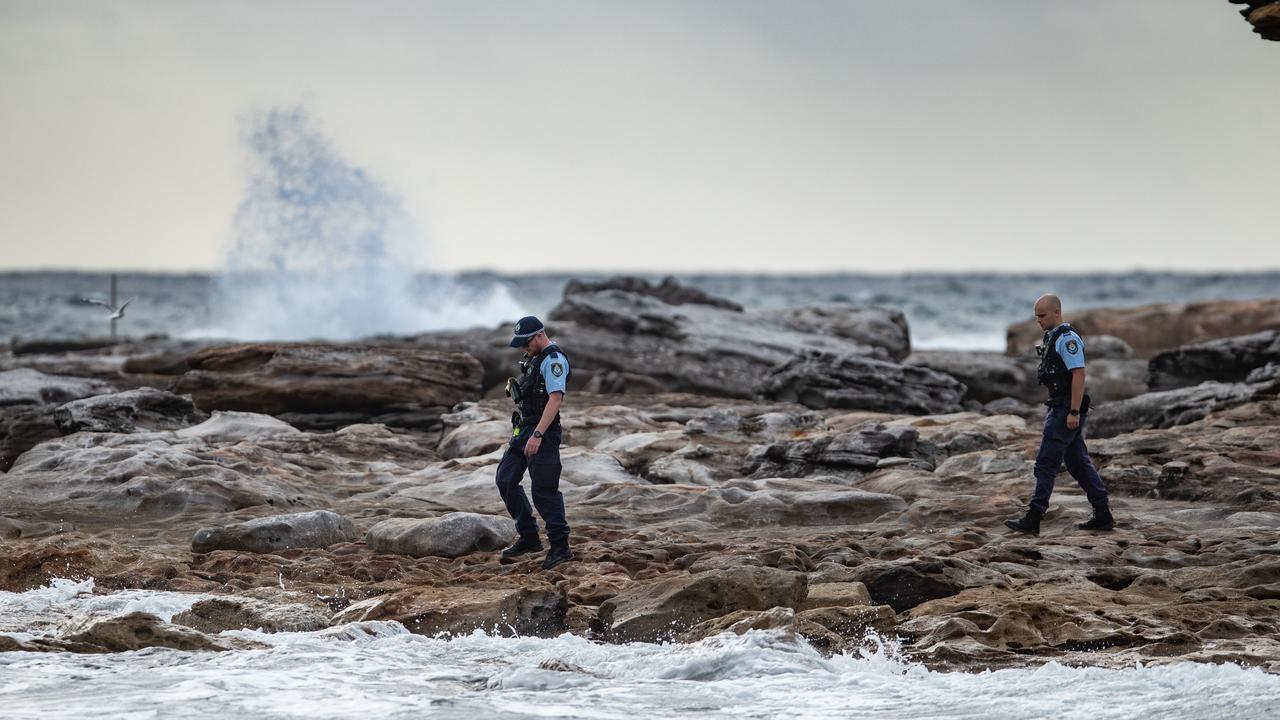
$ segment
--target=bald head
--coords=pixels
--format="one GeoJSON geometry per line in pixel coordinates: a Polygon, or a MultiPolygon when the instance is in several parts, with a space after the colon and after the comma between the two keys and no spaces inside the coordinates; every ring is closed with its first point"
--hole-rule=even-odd
{"type": "Polygon", "coordinates": [[[1036,320],[1041,329],[1046,331],[1062,323],[1062,304],[1060,299],[1056,294],[1046,293],[1036,300],[1034,307],[1034,312],[1036,320]]]}

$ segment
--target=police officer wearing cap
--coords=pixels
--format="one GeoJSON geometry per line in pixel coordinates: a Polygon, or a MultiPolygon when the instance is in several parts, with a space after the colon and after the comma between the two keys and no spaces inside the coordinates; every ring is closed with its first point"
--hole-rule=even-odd
{"type": "Polygon", "coordinates": [[[501,563],[515,562],[517,557],[542,550],[533,510],[520,483],[527,468],[529,473],[533,503],[545,525],[550,548],[542,564],[544,570],[573,559],[569,546],[569,527],[566,520],[563,497],[558,488],[561,469],[559,450],[561,442],[561,424],[559,415],[570,370],[568,358],[555,342],[548,338],[542,323],[537,317],[527,316],[517,323],[509,346],[525,350],[520,377],[508,379],[507,391],[515,404],[512,437],[496,472],[496,481],[499,493],[516,525],[518,537],[513,544],[502,552],[501,563]]]}
{"type": "Polygon", "coordinates": [[[1022,517],[1005,521],[1006,526],[1016,531],[1033,535],[1039,535],[1041,519],[1047,511],[1059,468],[1064,462],[1069,473],[1083,489],[1093,508],[1093,516],[1076,527],[1087,530],[1112,530],[1115,524],[1109,509],[1108,493],[1088,454],[1084,437],[1084,428],[1091,401],[1085,391],[1085,368],[1084,341],[1072,327],[1063,321],[1061,300],[1054,294],[1045,294],[1036,301],[1034,311],[1038,325],[1045,332],[1043,344],[1036,348],[1042,357],[1037,372],[1038,381],[1047,387],[1050,395],[1041,444],[1034,467],[1035,489],[1028,509],[1022,517]]]}

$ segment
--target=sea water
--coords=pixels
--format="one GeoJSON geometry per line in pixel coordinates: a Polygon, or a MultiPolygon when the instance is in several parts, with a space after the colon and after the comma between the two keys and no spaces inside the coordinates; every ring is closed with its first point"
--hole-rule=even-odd
{"type": "MultiPolygon", "coordinates": [[[[1103,306],[1130,307],[1148,303],[1280,297],[1280,273],[1220,274],[1205,275],[1160,273],[1092,274],[1087,275],[959,274],[860,275],[847,273],[818,276],[676,274],[679,281],[758,310],[819,303],[873,304],[897,309],[906,314],[914,347],[1003,351],[1007,325],[1031,318],[1030,304],[1045,290],[1062,292],[1072,308],[1103,306]]],[[[526,314],[544,315],[558,303],[568,279],[600,280],[608,274],[576,273],[526,275],[483,273],[451,275],[419,271],[407,279],[407,289],[396,297],[409,309],[388,307],[377,297],[367,303],[350,299],[368,321],[358,320],[338,326],[303,300],[314,286],[300,280],[295,291],[298,303],[261,303],[255,311],[242,311],[243,320],[228,319],[229,306],[222,303],[229,284],[222,274],[124,274],[119,277],[121,299],[138,296],[119,325],[120,333],[137,336],[160,332],[175,337],[210,337],[246,340],[322,338],[347,341],[385,330],[404,333],[505,325],[526,314]]],[[[70,337],[105,334],[109,327],[100,308],[83,304],[80,297],[105,297],[110,276],[100,273],[0,273],[0,337],[70,337]]],[[[662,275],[643,275],[658,282],[662,275]]]]}
{"type": "MultiPolygon", "coordinates": [[[[363,622],[313,632],[268,634],[251,630],[222,632],[223,641],[251,641],[260,648],[222,652],[187,652],[164,649],[98,655],[0,652],[0,716],[11,719],[146,718],[540,718],[1013,718],[1273,718],[1280,703],[1280,677],[1240,666],[1185,663],[1115,669],[1069,667],[1053,663],[1038,667],[973,673],[933,671],[902,658],[891,638],[855,654],[825,657],[794,636],[770,630],[720,635],[694,643],[608,645],[567,634],[552,638],[512,638],[476,633],[454,637],[415,636],[396,622],[363,622]]],[[[57,633],[57,626],[138,610],[169,618],[203,596],[150,591],[94,594],[92,582],[62,582],[24,593],[0,593],[0,632],[25,637],[57,633]],[[13,630],[16,621],[37,632],[13,630]]]]}

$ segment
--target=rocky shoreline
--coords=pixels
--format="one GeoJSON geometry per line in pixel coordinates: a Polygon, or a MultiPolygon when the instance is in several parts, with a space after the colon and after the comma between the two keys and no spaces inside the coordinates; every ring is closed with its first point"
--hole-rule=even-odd
{"type": "Polygon", "coordinates": [[[564,490],[578,560],[543,573],[535,560],[501,566],[497,552],[515,533],[493,486],[493,472],[509,429],[509,407],[499,388],[516,361],[503,328],[333,344],[231,345],[149,338],[116,341],[14,341],[0,361],[0,590],[21,593],[60,578],[94,578],[98,592],[134,588],[207,595],[171,621],[135,613],[33,630],[0,613],[0,650],[109,652],[157,646],[191,650],[232,649],[225,629],[312,630],[352,622],[397,621],[417,633],[579,634],[604,642],[693,640],[721,632],[773,628],[795,633],[826,653],[856,649],[871,632],[902,638],[909,656],[938,668],[972,669],[1058,662],[1111,666],[1182,660],[1242,663],[1280,673],[1280,302],[1221,302],[1196,307],[1198,334],[1185,335],[1176,312],[1093,311],[1087,320],[1108,333],[1090,336],[1090,450],[1111,490],[1119,527],[1099,535],[1075,530],[1088,503],[1064,473],[1041,537],[1012,536],[1001,523],[1026,501],[1043,412],[1020,328],[1010,328],[1010,353],[912,352],[906,320],[891,309],[834,305],[755,313],[676,285],[622,279],[570,286],[547,324],[574,359],[575,375],[565,413],[564,490]]]}

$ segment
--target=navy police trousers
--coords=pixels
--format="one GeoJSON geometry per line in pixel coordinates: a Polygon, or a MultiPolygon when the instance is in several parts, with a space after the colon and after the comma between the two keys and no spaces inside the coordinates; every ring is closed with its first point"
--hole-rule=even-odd
{"type": "Polygon", "coordinates": [[[1069,409],[1065,406],[1049,408],[1045,421],[1042,441],[1035,463],[1034,475],[1036,480],[1034,494],[1030,503],[1031,507],[1042,512],[1047,512],[1056,477],[1061,466],[1064,462],[1069,473],[1085,492],[1090,503],[1095,505],[1108,503],[1108,494],[1099,475],[1090,460],[1084,440],[1084,431],[1087,412],[1080,415],[1080,425],[1073,431],[1065,425],[1069,409]]]}
{"type": "Polygon", "coordinates": [[[509,513],[516,523],[517,531],[521,537],[537,537],[538,532],[532,509],[521,483],[526,468],[529,473],[533,504],[542,518],[550,541],[567,539],[570,530],[566,520],[563,497],[558,488],[561,471],[560,453],[561,431],[549,431],[545,433],[538,451],[533,457],[524,455],[525,443],[534,428],[526,428],[510,442],[496,472],[496,485],[509,513]]]}

